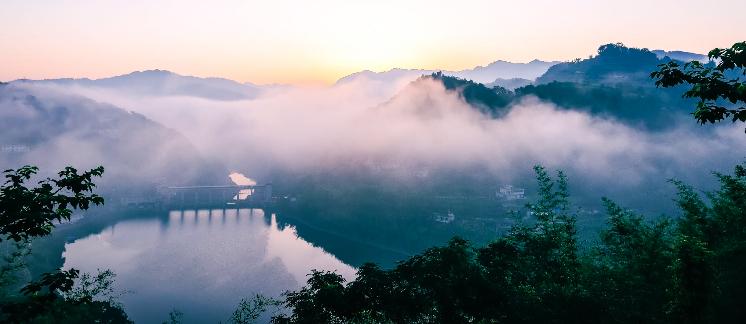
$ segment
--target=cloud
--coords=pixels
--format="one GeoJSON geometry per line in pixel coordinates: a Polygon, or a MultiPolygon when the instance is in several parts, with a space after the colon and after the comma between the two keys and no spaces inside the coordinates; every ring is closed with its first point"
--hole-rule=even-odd
{"type": "Polygon", "coordinates": [[[301,173],[342,168],[365,168],[395,179],[460,170],[479,172],[502,182],[525,181],[535,163],[567,171],[573,183],[597,194],[604,190],[644,191],[650,185],[663,186],[667,178],[675,177],[704,184],[710,170],[726,170],[743,159],[746,140],[738,124],[704,128],[687,119],[665,132],[646,132],[610,118],[593,116],[583,112],[558,108],[535,98],[528,98],[514,105],[505,116],[495,120],[483,115],[463,101],[457,92],[447,90],[438,82],[425,78],[412,83],[401,82],[383,88],[378,80],[357,79],[329,87],[286,87],[273,89],[252,100],[222,101],[182,96],[138,97],[123,93],[89,87],[56,87],[56,91],[72,92],[138,112],[181,133],[193,143],[201,153],[224,163],[229,170],[241,172],[262,183],[274,169],[301,173]]]}

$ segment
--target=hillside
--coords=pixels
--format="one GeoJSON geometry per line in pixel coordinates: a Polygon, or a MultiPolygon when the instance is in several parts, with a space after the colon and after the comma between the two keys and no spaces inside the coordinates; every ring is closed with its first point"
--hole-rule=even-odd
{"type": "Polygon", "coordinates": [[[543,101],[552,103],[561,108],[588,112],[595,115],[619,120],[634,127],[638,127],[650,130],[662,130],[673,126],[672,119],[687,115],[695,102],[681,98],[681,89],[657,89],[648,74],[661,63],[671,58],[659,58],[656,54],[644,49],[629,48],[619,44],[610,44],[599,47],[598,55],[588,59],[558,64],[552,67],[533,84],[523,85],[511,91],[499,86],[500,82],[489,83],[490,87],[471,81],[439,73],[430,76],[442,82],[447,89],[458,91],[465,101],[481,111],[493,116],[500,116],[499,112],[527,97],[537,97],[543,101]]]}
{"type": "Polygon", "coordinates": [[[659,59],[664,59],[662,58],[668,57],[671,59],[685,62],[694,61],[699,61],[705,63],[709,61],[707,55],[682,51],[674,51],[656,50],[651,51],[656,54],[659,59]]]}
{"type": "Polygon", "coordinates": [[[4,151],[0,159],[0,165],[5,169],[27,164],[37,165],[43,170],[57,170],[70,164],[82,169],[105,164],[106,174],[101,182],[103,190],[116,183],[118,188],[145,188],[160,184],[187,184],[225,182],[228,174],[217,163],[213,163],[202,157],[189,141],[180,134],[142,116],[108,104],[99,103],[82,97],[57,92],[29,85],[0,84],[0,136],[4,151]]]}
{"type": "Polygon", "coordinates": [[[654,53],[646,49],[631,48],[620,44],[607,44],[599,47],[597,55],[587,59],[561,63],[553,66],[543,75],[536,79],[536,84],[542,84],[557,81],[561,82],[617,84],[621,83],[628,84],[632,83],[649,84],[649,73],[654,70],[660,64],[670,61],[670,58],[660,58],[654,53]]]}
{"type": "Polygon", "coordinates": [[[497,86],[490,88],[480,83],[456,77],[445,75],[442,73],[438,72],[426,77],[442,82],[446,90],[456,91],[466,102],[484,113],[495,117],[503,115],[506,111],[504,108],[508,106],[514,99],[514,94],[510,91],[504,88],[497,86]]]}

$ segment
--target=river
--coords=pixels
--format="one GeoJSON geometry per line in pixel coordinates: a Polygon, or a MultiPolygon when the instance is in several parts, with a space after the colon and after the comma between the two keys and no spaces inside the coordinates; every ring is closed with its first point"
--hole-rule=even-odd
{"type": "Polygon", "coordinates": [[[278,224],[276,215],[265,215],[261,209],[227,210],[169,211],[167,217],[140,218],[120,220],[97,233],[86,236],[65,244],[63,255],[65,268],[76,268],[93,274],[99,269],[111,269],[117,274],[115,288],[124,293],[119,299],[132,319],[139,323],[159,323],[167,319],[169,311],[176,309],[184,314],[184,323],[225,322],[240,300],[258,293],[275,298],[286,290],[299,288],[313,269],[336,271],[348,280],[354,278],[356,269],[320,247],[310,243],[299,237],[294,226],[278,224]]]}

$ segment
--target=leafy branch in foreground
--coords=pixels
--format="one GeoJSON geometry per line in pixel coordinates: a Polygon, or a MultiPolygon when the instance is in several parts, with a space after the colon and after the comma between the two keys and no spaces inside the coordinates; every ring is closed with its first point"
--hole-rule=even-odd
{"type": "Polygon", "coordinates": [[[54,226],[54,222],[69,221],[72,214],[72,209],[87,210],[91,204],[100,205],[104,203],[104,198],[92,192],[95,186],[91,178],[102,176],[105,169],[101,166],[79,174],[75,168],[67,167],[58,173],[58,178],[47,178],[38,182],[38,187],[27,187],[26,182],[39,171],[36,166],[25,166],[15,170],[11,169],[3,171],[6,180],[0,189],[0,243],[4,238],[18,241],[50,234],[54,226]]]}
{"type": "Polygon", "coordinates": [[[655,79],[656,86],[667,88],[685,84],[692,86],[682,95],[686,98],[695,98],[700,99],[693,114],[696,120],[701,124],[718,122],[728,118],[734,122],[738,121],[746,122],[746,81],[740,77],[746,76],[746,42],[739,42],[729,48],[723,49],[715,48],[708,53],[709,59],[717,61],[717,65],[709,64],[704,64],[698,61],[692,61],[682,65],[676,61],[672,61],[659,65],[659,70],[652,72],[650,76],[655,79]],[[730,105],[723,104],[727,101],[730,105]]]}
{"type": "MultiPolygon", "coordinates": [[[[38,182],[36,187],[27,186],[27,182],[38,172],[38,168],[33,166],[25,166],[15,170],[3,170],[6,181],[0,187],[0,242],[27,243],[33,238],[49,235],[55,226],[55,222],[69,221],[74,209],[86,210],[92,205],[100,205],[104,203],[104,199],[93,192],[95,185],[92,178],[101,176],[104,171],[103,166],[81,173],[71,167],[67,167],[58,173],[56,178],[47,178],[38,182]]],[[[80,275],[79,269],[68,269],[43,274],[41,278],[28,284],[21,289],[22,296],[8,296],[0,301],[0,322],[8,323],[131,323],[120,304],[114,302],[113,287],[114,273],[108,270],[100,272],[94,276],[87,274],[80,275]]],[[[3,279],[12,278],[13,273],[23,267],[22,258],[28,253],[21,244],[9,255],[7,267],[2,268],[3,279]]],[[[9,286],[4,280],[2,285],[9,286]]]]}

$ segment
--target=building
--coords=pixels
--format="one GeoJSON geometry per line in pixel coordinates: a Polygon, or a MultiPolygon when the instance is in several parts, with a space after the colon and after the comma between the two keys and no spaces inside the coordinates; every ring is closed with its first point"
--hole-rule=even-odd
{"type": "Polygon", "coordinates": [[[521,188],[516,188],[511,185],[505,185],[501,187],[496,191],[496,198],[504,200],[511,201],[521,200],[525,199],[525,189],[521,188]]]}

